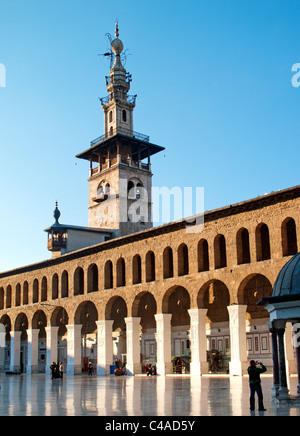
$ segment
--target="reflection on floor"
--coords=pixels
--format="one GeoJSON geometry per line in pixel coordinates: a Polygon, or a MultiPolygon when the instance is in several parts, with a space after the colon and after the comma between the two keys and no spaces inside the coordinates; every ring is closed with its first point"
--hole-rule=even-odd
{"type": "MultiPolygon", "coordinates": [[[[90,415],[113,416],[196,416],[219,415],[230,416],[249,415],[249,390],[247,377],[235,377],[215,375],[196,377],[181,375],[146,377],[148,376],[100,377],[84,375],[74,376],[64,376],[63,380],[52,380],[43,374],[29,375],[10,375],[0,374],[0,416],[17,416],[30,415],[51,416],[66,415],[73,416],[90,415]]],[[[264,415],[300,415],[300,407],[277,407],[272,403],[271,390],[273,381],[271,375],[265,375],[262,379],[265,406],[267,410],[264,415]]],[[[291,394],[295,395],[297,388],[297,378],[292,376],[289,381],[291,394]]],[[[257,415],[262,412],[255,412],[257,415]]]]}

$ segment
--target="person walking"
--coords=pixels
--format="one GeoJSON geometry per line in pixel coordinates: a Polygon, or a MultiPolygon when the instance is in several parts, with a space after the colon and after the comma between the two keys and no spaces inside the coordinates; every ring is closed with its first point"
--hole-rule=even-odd
{"type": "Polygon", "coordinates": [[[267,368],[260,362],[255,361],[251,359],[248,369],[249,378],[250,394],[250,411],[255,411],[255,392],[258,397],[258,401],[259,411],[265,411],[263,400],[263,396],[261,384],[260,374],[266,372],[267,368]],[[256,366],[260,364],[260,367],[256,366]]]}
{"type": "Polygon", "coordinates": [[[88,373],[91,377],[93,373],[93,367],[91,361],[89,363],[88,369],[88,373]]]}

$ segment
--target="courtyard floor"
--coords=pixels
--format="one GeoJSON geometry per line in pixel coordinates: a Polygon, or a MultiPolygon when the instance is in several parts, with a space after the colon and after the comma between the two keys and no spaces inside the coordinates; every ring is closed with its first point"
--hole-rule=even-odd
{"type": "MultiPolygon", "coordinates": [[[[262,383],[266,412],[249,412],[249,390],[247,377],[232,377],[225,375],[207,375],[200,377],[192,377],[184,375],[156,376],[150,377],[139,375],[133,377],[127,376],[116,377],[112,376],[102,377],[83,375],[73,376],[65,375],[63,379],[51,380],[49,376],[43,374],[27,375],[10,375],[0,374],[0,416],[89,416],[120,417],[166,416],[173,417],[222,416],[249,416],[254,415],[277,416],[300,416],[300,406],[277,406],[272,403],[271,393],[272,383],[272,375],[262,376],[262,383]]],[[[297,384],[297,377],[291,376],[289,380],[290,393],[296,396],[297,384]]]]}

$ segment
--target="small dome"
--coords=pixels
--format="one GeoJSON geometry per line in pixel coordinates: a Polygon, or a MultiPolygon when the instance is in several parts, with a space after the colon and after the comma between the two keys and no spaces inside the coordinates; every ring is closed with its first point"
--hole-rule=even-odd
{"type": "Polygon", "coordinates": [[[279,273],[273,288],[273,292],[272,296],[296,295],[299,294],[300,296],[300,253],[295,254],[284,266],[279,273]]]}
{"type": "Polygon", "coordinates": [[[113,40],[111,46],[112,49],[115,54],[115,55],[119,55],[123,50],[124,47],[122,41],[118,38],[117,38],[113,40]]]}

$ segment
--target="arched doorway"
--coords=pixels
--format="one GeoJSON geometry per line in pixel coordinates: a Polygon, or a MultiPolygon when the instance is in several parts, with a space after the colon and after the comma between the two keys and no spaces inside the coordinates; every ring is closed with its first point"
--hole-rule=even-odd
{"type": "Polygon", "coordinates": [[[141,358],[142,368],[146,363],[155,364],[156,362],[156,341],[155,337],[156,331],[156,323],[154,315],[156,314],[157,309],[156,300],[150,292],[142,292],[136,296],[134,301],[132,313],[133,317],[140,317],[140,334],[141,358]]]}
{"type": "Polygon", "coordinates": [[[57,338],[57,361],[62,362],[65,369],[67,365],[67,327],[69,320],[68,315],[66,311],[63,307],[57,307],[53,312],[51,319],[51,326],[55,326],[58,327],[57,338]]]}
{"type": "Polygon", "coordinates": [[[3,358],[4,366],[3,370],[9,370],[10,366],[11,342],[11,334],[10,336],[11,328],[11,321],[9,316],[5,314],[1,317],[0,322],[4,327],[5,332],[4,343],[4,354],[3,358]]]}
{"type": "Polygon", "coordinates": [[[246,340],[248,359],[261,360],[267,365],[271,365],[272,360],[271,351],[272,353],[271,346],[270,334],[268,330],[267,323],[269,319],[269,314],[265,308],[256,304],[261,299],[272,295],[273,288],[268,278],[261,274],[251,274],[244,279],[241,283],[238,290],[238,303],[246,306],[246,340]]]}
{"type": "Polygon", "coordinates": [[[78,324],[82,326],[81,331],[81,343],[82,369],[83,373],[88,371],[88,366],[90,360],[94,368],[96,367],[97,363],[97,327],[96,322],[98,319],[98,313],[96,308],[94,304],[90,301],[85,301],[80,304],[77,309],[75,315],[75,324],[78,324]]]}
{"type": "Polygon", "coordinates": [[[113,320],[112,332],[113,338],[113,361],[119,360],[123,363],[126,363],[126,328],[125,317],[127,317],[127,306],[123,298],[116,296],[111,298],[107,304],[105,314],[105,320],[113,320]]]}
{"type": "Polygon", "coordinates": [[[28,336],[27,338],[28,321],[27,317],[24,313],[20,313],[17,317],[15,323],[15,331],[19,331],[21,332],[20,343],[20,371],[21,373],[26,372],[27,361],[28,351],[28,336]]]}
{"type": "Polygon", "coordinates": [[[228,307],[230,303],[230,293],[225,283],[219,280],[210,280],[203,285],[199,291],[197,301],[198,307],[207,309],[206,320],[207,351],[209,366],[209,370],[212,372],[227,372],[229,367],[230,355],[230,342],[229,319],[228,307]]]}
{"type": "Polygon", "coordinates": [[[167,291],[163,299],[163,305],[162,303],[163,312],[172,314],[171,321],[171,357],[173,364],[173,371],[175,372],[177,367],[176,363],[178,359],[182,361],[182,367],[178,372],[190,372],[190,339],[189,335],[190,325],[190,317],[188,311],[190,308],[190,296],[187,290],[181,286],[174,286],[167,291]]]}
{"type": "Polygon", "coordinates": [[[42,310],[38,310],[34,315],[32,321],[32,327],[33,329],[37,329],[39,330],[38,339],[38,372],[40,373],[44,373],[46,368],[46,346],[47,348],[46,339],[46,333],[47,319],[45,314],[42,310]]]}

